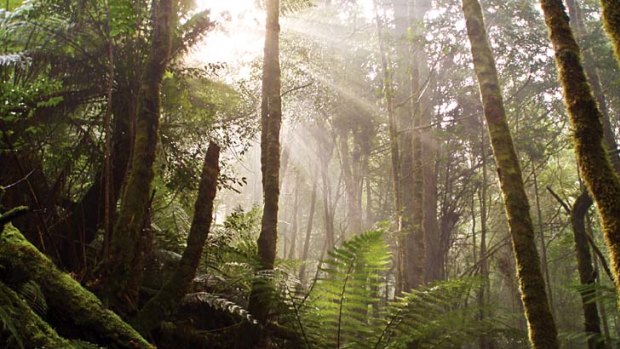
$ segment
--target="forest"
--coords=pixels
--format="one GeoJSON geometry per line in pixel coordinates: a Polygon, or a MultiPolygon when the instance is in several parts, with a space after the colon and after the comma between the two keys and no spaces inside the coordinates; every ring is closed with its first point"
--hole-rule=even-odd
{"type": "Polygon", "coordinates": [[[620,0],[4,0],[0,6],[0,297],[0,348],[151,349],[155,348],[446,349],[620,349],[620,0]]]}

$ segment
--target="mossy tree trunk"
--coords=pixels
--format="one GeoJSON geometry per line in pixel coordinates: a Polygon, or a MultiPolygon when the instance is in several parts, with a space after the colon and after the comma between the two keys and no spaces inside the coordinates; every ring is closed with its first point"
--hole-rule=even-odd
{"type": "Polygon", "coordinates": [[[591,336],[588,340],[588,348],[593,349],[606,348],[605,343],[600,340],[601,333],[602,334],[596,299],[596,293],[594,289],[596,274],[593,267],[587,234],[585,227],[585,217],[589,208],[593,202],[585,190],[576,200],[571,211],[571,220],[574,236],[578,270],[581,285],[588,288],[581,291],[582,304],[584,315],[585,332],[591,336]]]}
{"type": "Polygon", "coordinates": [[[194,209],[194,215],[187,239],[187,245],[177,268],[171,278],[167,281],[159,292],[142,308],[134,322],[142,334],[147,335],[162,321],[174,313],[185,295],[189,290],[196,273],[209,232],[212,222],[214,201],[216,193],[219,173],[219,159],[220,147],[214,143],[210,143],[204,162],[197,196],[194,209]]]}
{"type": "Polygon", "coordinates": [[[556,328],[545,290],[545,282],[541,271],[539,255],[536,249],[534,231],[529,209],[529,204],[524,188],[521,169],[514,147],[510,130],[508,125],[493,55],[488,40],[480,5],[477,0],[463,0],[462,2],[474,65],[480,88],[484,112],[486,118],[497,169],[512,241],[522,299],[528,324],[530,341],[534,349],[555,349],[559,347],[556,328]]]}
{"type": "MultiPolygon", "coordinates": [[[[280,149],[281,107],[281,92],[279,50],[279,37],[280,29],[279,20],[280,0],[266,0],[266,7],[267,14],[264,53],[262,87],[261,120],[261,165],[264,205],[260,234],[258,240],[258,252],[262,271],[268,271],[273,270],[276,255],[279,188],[280,149]]],[[[249,310],[259,322],[264,323],[268,320],[269,310],[268,305],[261,297],[254,286],[250,296],[249,310]]]]}
{"type": "Polygon", "coordinates": [[[142,261],[142,231],[150,201],[151,191],[151,183],[154,177],[153,166],[155,160],[159,127],[161,83],[169,60],[175,12],[174,0],[153,0],[152,6],[153,30],[150,50],[142,76],[138,97],[138,108],[132,156],[130,163],[130,171],[125,182],[121,200],[121,208],[115,224],[110,243],[110,257],[107,262],[104,292],[114,309],[125,311],[134,311],[141,279],[142,261]]]}
{"type": "Polygon", "coordinates": [[[24,238],[18,230],[11,226],[7,226],[0,234],[0,269],[5,270],[2,281],[10,285],[32,280],[39,285],[45,297],[48,308],[47,314],[51,323],[61,335],[68,333],[77,336],[81,339],[104,346],[132,349],[153,347],[147,342],[132,328],[111,311],[106,309],[99,300],[90,292],[82,288],[80,284],[69,275],[59,271],[53,263],[24,238]]]}
{"type": "Polygon", "coordinates": [[[616,290],[620,290],[620,199],[620,182],[613,169],[603,144],[604,136],[602,121],[603,116],[593,95],[581,62],[581,53],[573,35],[565,9],[561,0],[541,0],[546,22],[555,53],[555,57],[558,68],[558,75],[564,91],[565,102],[570,118],[575,150],[579,171],[597,207],[606,243],[609,251],[611,265],[615,280],[616,290]]]}
{"type": "Polygon", "coordinates": [[[608,34],[611,40],[618,63],[620,66],[620,0],[601,0],[602,12],[602,16],[604,27],[608,34]]]}

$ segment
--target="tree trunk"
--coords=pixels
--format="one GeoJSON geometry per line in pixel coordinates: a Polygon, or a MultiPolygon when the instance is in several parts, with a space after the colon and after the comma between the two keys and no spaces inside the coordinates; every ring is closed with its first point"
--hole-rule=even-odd
{"type": "Polygon", "coordinates": [[[317,183],[318,179],[315,175],[310,202],[310,207],[308,216],[308,220],[303,249],[303,252],[301,258],[302,263],[300,270],[299,278],[302,284],[304,283],[305,279],[306,266],[308,261],[308,252],[309,252],[311,236],[315,211],[316,200],[317,190],[317,183]]]}
{"type": "Polygon", "coordinates": [[[601,335],[600,320],[597,308],[597,303],[595,299],[596,292],[593,287],[595,283],[596,274],[593,268],[592,261],[587,234],[585,227],[585,217],[589,208],[592,203],[592,199],[588,195],[587,191],[583,191],[575,202],[571,211],[571,220],[574,236],[578,270],[581,285],[588,288],[580,291],[585,323],[585,332],[589,335],[588,346],[589,349],[600,349],[605,348],[605,343],[601,341],[601,335]]]}
{"type": "Polygon", "coordinates": [[[589,85],[581,62],[580,49],[575,40],[569,24],[569,20],[561,0],[541,0],[546,22],[554,49],[559,76],[564,92],[565,101],[570,119],[578,167],[581,175],[597,206],[606,243],[608,248],[617,292],[620,288],[620,201],[616,198],[620,197],[620,182],[613,170],[603,144],[604,131],[601,122],[603,115],[598,107],[589,85]]]}
{"type": "Polygon", "coordinates": [[[219,157],[220,147],[214,143],[210,143],[204,161],[200,183],[194,209],[194,216],[187,239],[187,245],[177,268],[171,278],[167,281],[159,292],[142,308],[134,322],[143,335],[148,335],[158,324],[176,311],[183,298],[188,291],[195,276],[209,232],[212,223],[214,199],[216,194],[219,171],[219,157]]]}
{"type": "Polygon", "coordinates": [[[146,214],[150,203],[151,185],[154,175],[153,169],[156,153],[160,111],[160,96],[161,84],[168,62],[173,31],[172,25],[176,11],[171,0],[154,0],[152,5],[153,17],[153,30],[151,48],[141,80],[141,84],[138,96],[138,107],[136,128],[130,170],[123,190],[120,213],[116,221],[110,243],[110,258],[107,262],[105,293],[114,309],[125,311],[135,309],[142,272],[142,232],[146,214]]]}
{"type": "Polygon", "coordinates": [[[295,194],[293,207],[292,220],[290,231],[291,245],[287,255],[286,255],[288,259],[294,259],[297,247],[298,225],[299,201],[299,195],[301,183],[300,182],[301,175],[299,169],[296,174],[295,187],[295,194]]]}
{"type": "MultiPolygon", "coordinates": [[[[279,0],[267,0],[266,5],[267,16],[264,52],[262,88],[261,123],[261,169],[263,181],[264,208],[261,226],[261,230],[258,240],[258,252],[261,269],[266,271],[273,270],[276,255],[279,187],[280,148],[281,106],[280,88],[279,35],[280,30],[279,19],[279,0]]],[[[269,316],[269,308],[266,300],[261,299],[255,283],[250,296],[249,310],[260,323],[265,323],[269,316]]]]}
{"type": "Polygon", "coordinates": [[[488,41],[481,8],[477,0],[463,0],[463,9],[476,73],[480,88],[483,106],[498,171],[515,257],[522,298],[529,327],[529,337],[534,349],[555,349],[559,347],[555,323],[550,310],[540,265],[540,261],[534,238],[534,231],[529,209],[529,204],[524,188],[522,174],[507,121],[494,58],[488,41]]]}
{"type": "Polygon", "coordinates": [[[26,240],[18,230],[8,225],[0,235],[0,268],[9,271],[9,278],[19,280],[32,280],[40,286],[48,305],[48,316],[56,330],[60,333],[67,332],[82,339],[104,346],[132,349],[141,348],[154,348],[143,339],[134,329],[122,321],[116,314],[106,309],[93,294],[82,288],[80,284],[69,275],[59,271],[53,263],[26,240]]]}
{"type": "Polygon", "coordinates": [[[620,66],[620,0],[601,0],[602,12],[602,17],[604,26],[611,40],[617,60],[620,66]]]}
{"type": "MultiPolygon", "coordinates": [[[[102,226],[105,216],[105,209],[104,202],[105,188],[104,183],[108,180],[105,171],[96,174],[95,178],[99,178],[88,189],[82,198],[66,217],[56,224],[52,230],[52,235],[60,235],[64,237],[60,250],[60,255],[63,259],[63,266],[73,271],[79,271],[85,267],[84,245],[91,243],[96,236],[97,230],[102,226]]],[[[112,209],[111,216],[114,217],[116,213],[114,209],[121,193],[121,186],[125,180],[132,144],[131,125],[136,115],[136,98],[126,89],[120,89],[113,94],[113,100],[112,104],[114,119],[113,129],[110,180],[110,204],[112,209]]],[[[109,244],[109,239],[105,238],[105,243],[109,244]]]]}

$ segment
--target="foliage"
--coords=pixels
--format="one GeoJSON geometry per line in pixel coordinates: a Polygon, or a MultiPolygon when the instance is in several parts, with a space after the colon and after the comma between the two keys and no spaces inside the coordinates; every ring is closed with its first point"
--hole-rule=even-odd
{"type": "Polygon", "coordinates": [[[391,257],[382,231],[370,231],[353,238],[332,251],[320,269],[318,276],[307,295],[290,293],[279,297],[289,308],[288,320],[282,322],[296,330],[309,348],[408,348],[414,342],[418,348],[458,348],[483,334],[497,336],[514,336],[509,328],[495,318],[489,318],[483,321],[478,319],[479,307],[467,304],[472,291],[480,282],[475,279],[459,279],[440,282],[407,293],[393,301],[387,301],[385,278],[391,257]]]}
{"type": "Polygon", "coordinates": [[[183,304],[204,303],[208,304],[212,309],[224,311],[237,316],[253,324],[257,324],[256,320],[251,315],[247,310],[227,299],[205,292],[194,292],[186,295],[183,300],[183,304]]]}

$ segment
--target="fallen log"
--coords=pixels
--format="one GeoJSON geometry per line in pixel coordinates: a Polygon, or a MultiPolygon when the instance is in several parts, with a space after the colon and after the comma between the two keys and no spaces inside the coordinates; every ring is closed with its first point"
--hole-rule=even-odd
{"type": "Polygon", "coordinates": [[[28,242],[16,228],[9,224],[0,233],[0,268],[3,272],[4,281],[12,279],[25,280],[33,280],[40,286],[48,305],[48,322],[58,330],[59,334],[64,336],[63,329],[70,331],[71,337],[77,335],[79,339],[111,348],[125,349],[150,349],[155,347],[149,343],[134,329],[113,312],[105,308],[97,297],[85,289],[69,275],[61,271],[44,255],[28,242]]]}

